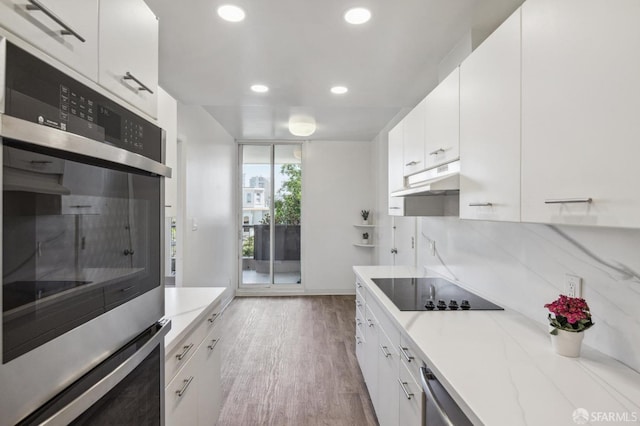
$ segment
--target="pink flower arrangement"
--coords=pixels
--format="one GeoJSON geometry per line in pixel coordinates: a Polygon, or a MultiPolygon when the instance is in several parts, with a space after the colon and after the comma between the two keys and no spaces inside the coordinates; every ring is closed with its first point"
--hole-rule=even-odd
{"type": "Polygon", "coordinates": [[[593,325],[589,307],[584,299],[580,298],[569,297],[561,294],[558,299],[551,303],[543,305],[551,312],[548,317],[552,328],[551,334],[557,334],[557,330],[563,330],[571,332],[581,332],[587,329],[593,325]]]}

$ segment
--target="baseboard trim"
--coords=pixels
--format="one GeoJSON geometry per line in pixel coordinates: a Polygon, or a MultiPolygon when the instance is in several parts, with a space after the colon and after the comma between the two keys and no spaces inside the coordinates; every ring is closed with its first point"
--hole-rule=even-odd
{"type": "Polygon", "coordinates": [[[254,290],[240,289],[236,289],[235,293],[235,297],[253,297],[262,296],[266,297],[297,296],[318,296],[341,295],[355,295],[355,289],[337,289],[315,290],[282,290],[280,291],[266,288],[261,290],[259,289],[254,290]]]}

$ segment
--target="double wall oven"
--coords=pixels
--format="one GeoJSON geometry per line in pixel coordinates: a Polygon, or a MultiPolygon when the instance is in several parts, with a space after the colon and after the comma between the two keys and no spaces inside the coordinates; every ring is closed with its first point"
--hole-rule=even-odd
{"type": "Polygon", "coordinates": [[[170,176],[170,169],[163,165],[164,149],[163,130],[13,44],[0,37],[0,135],[2,143],[2,291],[0,297],[2,308],[0,386],[0,424],[120,424],[161,424],[163,412],[163,338],[171,325],[160,320],[164,313],[162,234],[164,207],[163,177],[170,176]]]}

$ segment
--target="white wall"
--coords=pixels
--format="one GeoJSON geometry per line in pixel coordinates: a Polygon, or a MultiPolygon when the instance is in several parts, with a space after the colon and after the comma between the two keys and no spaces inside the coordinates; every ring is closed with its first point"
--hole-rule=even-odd
{"type": "Polygon", "coordinates": [[[234,189],[236,185],[237,153],[236,145],[232,137],[202,107],[178,104],[178,138],[181,142],[186,164],[184,188],[184,205],[181,212],[184,219],[182,253],[178,253],[177,275],[176,284],[183,286],[224,286],[230,288],[228,295],[234,294],[237,280],[235,214],[235,197],[234,189]],[[195,222],[198,230],[192,230],[195,222]]]}
{"type": "Polygon", "coordinates": [[[353,246],[361,239],[360,231],[352,225],[361,223],[360,210],[365,209],[371,210],[374,220],[379,216],[375,205],[376,185],[371,165],[371,142],[311,141],[304,144],[303,153],[302,245],[303,271],[303,282],[306,294],[353,294],[355,287],[352,266],[372,264],[374,258],[373,249],[353,246]]]}

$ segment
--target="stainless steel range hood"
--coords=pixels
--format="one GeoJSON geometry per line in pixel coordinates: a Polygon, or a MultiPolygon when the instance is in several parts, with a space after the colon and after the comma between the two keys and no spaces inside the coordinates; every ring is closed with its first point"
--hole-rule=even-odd
{"type": "Polygon", "coordinates": [[[453,195],[459,193],[460,186],[459,182],[460,160],[456,161],[431,169],[420,172],[405,178],[405,187],[391,192],[391,197],[421,196],[440,195],[453,195]]]}

